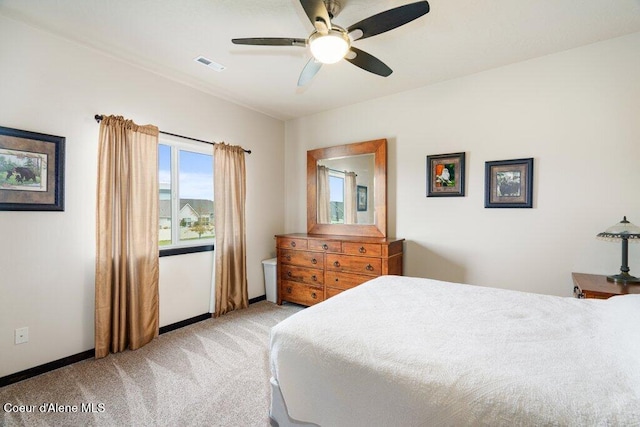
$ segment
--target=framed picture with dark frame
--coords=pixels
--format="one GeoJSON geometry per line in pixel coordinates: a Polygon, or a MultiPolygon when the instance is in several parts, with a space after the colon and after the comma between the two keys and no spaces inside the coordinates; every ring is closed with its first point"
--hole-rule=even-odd
{"type": "Polygon", "coordinates": [[[368,209],[368,196],[367,192],[368,188],[365,186],[357,185],[357,211],[367,211],[368,209]]]}
{"type": "Polygon", "coordinates": [[[427,197],[453,197],[465,195],[465,152],[427,156],[427,197]]]}
{"type": "Polygon", "coordinates": [[[532,208],[533,194],[533,158],[518,159],[497,161],[490,161],[485,163],[485,208],[532,208]]]}
{"type": "Polygon", "coordinates": [[[50,135],[4,127],[0,127],[0,210],[11,211],[64,211],[64,173],[65,137],[50,135]]]}

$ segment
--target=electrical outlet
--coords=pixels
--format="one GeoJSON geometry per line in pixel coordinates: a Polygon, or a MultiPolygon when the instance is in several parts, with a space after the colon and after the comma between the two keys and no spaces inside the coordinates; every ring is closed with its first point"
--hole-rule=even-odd
{"type": "Polygon", "coordinates": [[[15,344],[19,344],[26,343],[29,341],[29,329],[28,327],[24,327],[22,328],[17,328],[15,331],[15,344]]]}

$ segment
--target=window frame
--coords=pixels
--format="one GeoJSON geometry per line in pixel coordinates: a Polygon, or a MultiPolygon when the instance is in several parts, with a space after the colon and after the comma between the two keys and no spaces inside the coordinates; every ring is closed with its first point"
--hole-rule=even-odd
{"type": "MultiPolygon", "coordinates": [[[[157,144],[170,147],[170,182],[171,228],[171,245],[158,246],[160,257],[196,253],[215,250],[215,237],[207,239],[200,239],[195,243],[181,243],[179,236],[180,236],[180,188],[179,184],[180,178],[180,151],[186,151],[199,154],[210,155],[213,168],[213,145],[202,142],[193,142],[167,136],[161,134],[157,144]]],[[[160,200],[160,192],[158,192],[158,203],[160,200]]]]}

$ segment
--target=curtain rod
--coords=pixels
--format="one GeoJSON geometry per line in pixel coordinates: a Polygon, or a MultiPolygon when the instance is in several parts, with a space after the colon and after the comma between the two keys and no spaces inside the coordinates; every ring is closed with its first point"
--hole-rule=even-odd
{"type": "MultiPolygon", "coordinates": [[[[340,173],[345,173],[343,174],[350,173],[345,170],[339,170],[330,168],[326,168],[330,171],[340,173]]],[[[351,172],[353,173],[357,176],[358,175],[354,173],[356,172],[351,172]]]]}
{"type": "MultiPolygon", "coordinates": [[[[214,145],[217,143],[213,142],[207,141],[194,138],[181,135],[163,131],[159,130],[159,133],[185,139],[204,143],[212,145],[214,145]]],[[[94,118],[99,124],[102,119],[103,119],[103,115],[95,114],[94,118]]],[[[245,153],[251,154],[251,150],[243,149],[245,153]]]]}

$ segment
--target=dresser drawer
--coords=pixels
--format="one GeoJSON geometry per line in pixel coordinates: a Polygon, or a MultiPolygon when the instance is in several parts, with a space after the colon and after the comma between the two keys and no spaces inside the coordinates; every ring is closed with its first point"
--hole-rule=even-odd
{"type": "Polygon", "coordinates": [[[342,252],[342,242],[338,241],[334,241],[328,240],[327,241],[321,240],[309,240],[308,246],[310,250],[314,250],[330,252],[336,252],[338,253],[342,252]]]}
{"type": "Polygon", "coordinates": [[[329,288],[326,288],[326,299],[330,298],[342,292],[344,291],[340,289],[329,288]]]}
{"type": "Polygon", "coordinates": [[[290,281],[281,281],[281,296],[282,300],[293,302],[300,304],[309,306],[323,301],[323,289],[321,288],[314,287],[299,283],[290,281]]]}
{"type": "Polygon", "coordinates": [[[324,253],[283,249],[278,249],[278,259],[279,263],[296,265],[305,267],[318,268],[324,268],[324,253]]]}
{"type": "Polygon", "coordinates": [[[378,244],[360,243],[348,242],[343,242],[343,250],[345,254],[354,255],[377,256],[382,256],[382,245],[378,244]]]}
{"type": "Polygon", "coordinates": [[[288,248],[302,250],[308,249],[308,240],[301,238],[281,237],[277,237],[277,247],[282,248],[288,248]]]}
{"type": "Polygon", "coordinates": [[[326,279],[325,284],[327,288],[331,287],[336,289],[345,290],[352,288],[363,283],[373,278],[370,276],[365,276],[351,273],[347,273],[332,271],[327,271],[325,278],[326,279]]]}
{"type": "Polygon", "coordinates": [[[324,273],[323,270],[284,264],[281,269],[280,276],[282,280],[289,280],[317,286],[322,286],[324,281],[323,278],[324,273]]]}
{"type": "Polygon", "coordinates": [[[335,254],[327,254],[326,257],[327,262],[326,265],[327,270],[351,272],[377,276],[381,274],[382,266],[382,262],[380,258],[376,258],[360,256],[350,256],[335,254]]]}

